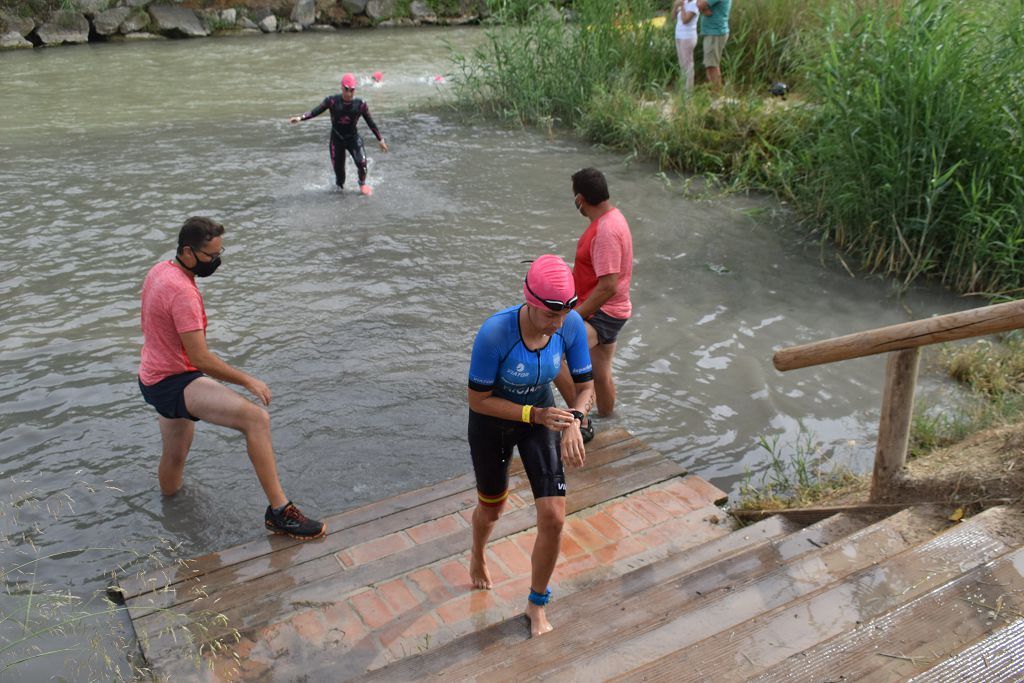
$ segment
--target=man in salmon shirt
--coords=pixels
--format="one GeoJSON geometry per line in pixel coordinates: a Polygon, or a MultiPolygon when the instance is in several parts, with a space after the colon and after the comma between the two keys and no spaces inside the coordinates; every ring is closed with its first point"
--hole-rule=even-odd
{"type": "MultiPolygon", "coordinates": [[[[612,363],[618,334],[630,316],[632,309],[629,293],[633,261],[632,237],[628,224],[621,212],[610,203],[606,179],[597,168],[585,168],[572,175],[572,188],[576,209],[591,222],[578,241],[573,271],[579,302],[575,310],[585,319],[592,361],[598,414],[605,417],[613,412],[616,399],[616,390],[612,375],[612,363]]],[[[569,405],[574,405],[575,390],[565,364],[554,383],[569,405]]],[[[593,428],[589,421],[581,431],[586,442],[593,438],[593,428]]]]}
{"type": "Polygon", "coordinates": [[[246,436],[248,454],[269,503],[265,515],[265,527],[271,531],[304,540],[322,537],[327,529],[323,522],[307,518],[286,497],[279,480],[272,444],[269,415],[266,410],[215,380],[243,386],[267,406],[271,399],[270,389],[264,382],[228,365],[209,350],[206,343],[207,320],[202,298],[195,281],[213,274],[222,262],[224,227],[204,216],[187,218],[180,230],[175,261],[161,261],[149,270],[142,287],[141,324],[144,338],[138,380],[144,399],[158,411],[163,448],[158,470],[159,484],[163,495],[172,496],[182,487],[184,466],[193,438],[196,422],[201,420],[238,430],[246,436]]]}

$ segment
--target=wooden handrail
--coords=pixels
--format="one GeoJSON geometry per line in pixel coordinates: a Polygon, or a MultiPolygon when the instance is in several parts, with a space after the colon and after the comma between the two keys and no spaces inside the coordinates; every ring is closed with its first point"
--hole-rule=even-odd
{"type": "Polygon", "coordinates": [[[783,349],[774,354],[773,363],[778,370],[784,371],[888,352],[883,397],[871,490],[871,501],[877,503],[888,499],[898,488],[905,463],[912,416],[920,352],[922,346],[1024,328],[1024,299],[890,326],[783,349]]]}
{"type": "Polygon", "coordinates": [[[773,363],[777,370],[785,371],[877,354],[1008,331],[1024,327],[1024,299],[1012,302],[983,307],[890,326],[830,339],[782,349],[774,354],[773,363]]]}

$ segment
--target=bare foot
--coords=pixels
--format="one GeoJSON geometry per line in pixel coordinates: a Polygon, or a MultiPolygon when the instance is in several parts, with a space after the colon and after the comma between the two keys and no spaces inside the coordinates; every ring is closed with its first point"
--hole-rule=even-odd
{"type": "Polygon", "coordinates": [[[473,588],[485,590],[492,588],[492,583],[487,566],[485,558],[481,557],[479,559],[475,557],[471,557],[470,562],[470,572],[473,588]]]}
{"type": "Polygon", "coordinates": [[[544,607],[528,602],[526,610],[526,615],[530,622],[531,637],[536,637],[552,631],[553,627],[547,619],[544,607]]]}

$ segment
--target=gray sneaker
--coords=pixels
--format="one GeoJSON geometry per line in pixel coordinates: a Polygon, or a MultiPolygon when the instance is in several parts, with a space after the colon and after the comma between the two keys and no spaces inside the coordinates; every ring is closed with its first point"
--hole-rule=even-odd
{"type": "Polygon", "coordinates": [[[310,540],[323,537],[326,533],[326,526],[323,522],[307,518],[296,506],[289,501],[282,511],[276,514],[269,504],[265,514],[265,527],[276,534],[284,534],[300,540],[310,540]]]}

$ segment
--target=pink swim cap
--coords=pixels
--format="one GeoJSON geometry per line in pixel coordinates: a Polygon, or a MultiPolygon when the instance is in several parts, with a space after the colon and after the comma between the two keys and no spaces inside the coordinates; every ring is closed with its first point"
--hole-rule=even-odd
{"type": "Polygon", "coordinates": [[[343,88],[355,88],[357,84],[356,77],[351,73],[346,73],[342,75],[341,84],[343,88]]]}
{"type": "Polygon", "coordinates": [[[381,81],[383,77],[382,72],[378,71],[373,72],[373,77],[374,81],[379,82],[381,81]]]}
{"type": "Polygon", "coordinates": [[[545,254],[534,261],[529,269],[524,284],[524,296],[527,303],[537,308],[546,308],[557,311],[575,307],[577,300],[575,285],[571,269],[563,259],[555,255],[545,254]]]}

